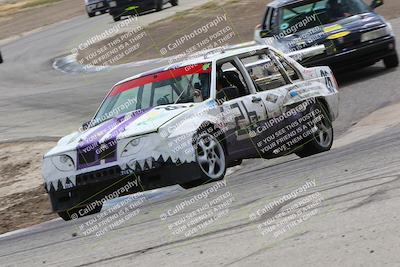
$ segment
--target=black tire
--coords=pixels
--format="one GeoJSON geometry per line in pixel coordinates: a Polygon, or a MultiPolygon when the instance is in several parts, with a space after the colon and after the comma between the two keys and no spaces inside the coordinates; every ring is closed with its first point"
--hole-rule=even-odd
{"type": "Polygon", "coordinates": [[[3,60],[1,52],[0,53],[0,64],[3,63],[3,60]]]}
{"type": "Polygon", "coordinates": [[[89,17],[94,17],[95,15],[95,13],[87,13],[89,17]]]}
{"type": "Polygon", "coordinates": [[[180,184],[183,188],[187,189],[195,187],[204,184],[221,180],[224,178],[227,168],[227,157],[223,140],[223,135],[222,131],[213,127],[209,127],[203,130],[199,130],[197,134],[195,135],[193,143],[197,162],[200,168],[200,179],[186,183],[180,184]]]}
{"type": "Polygon", "coordinates": [[[79,218],[94,214],[101,212],[102,206],[96,206],[95,209],[82,216],[82,215],[79,214],[79,210],[85,209],[85,207],[71,209],[66,211],[58,212],[58,214],[64,221],[68,221],[79,218]]]}
{"type": "Polygon", "coordinates": [[[117,22],[121,20],[121,16],[113,16],[114,23],[115,22],[117,22]]]}
{"type": "Polygon", "coordinates": [[[390,56],[386,57],[383,59],[385,67],[388,69],[394,68],[398,67],[399,63],[399,59],[397,53],[397,51],[395,54],[390,56]]]}
{"type": "Polygon", "coordinates": [[[173,6],[177,6],[178,4],[178,0],[170,0],[171,5],[173,6]]]}
{"type": "Polygon", "coordinates": [[[163,0],[156,0],[156,11],[158,12],[162,10],[163,8],[163,0]]]}
{"type": "Polygon", "coordinates": [[[317,130],[314,135],[312,139],[302,146],[299,150],[295,151],[296,155],[302,158],[311,156],[320,153],[328,151],[331,149],[333,142],[334,136],[332,124],[331,117],[328,110],[326,106],[322,104],[317,102],[317,103],[314,109],[315,111],[317,107],[321,112],[322,117],[320,121],[316,123],[317,130]]]}

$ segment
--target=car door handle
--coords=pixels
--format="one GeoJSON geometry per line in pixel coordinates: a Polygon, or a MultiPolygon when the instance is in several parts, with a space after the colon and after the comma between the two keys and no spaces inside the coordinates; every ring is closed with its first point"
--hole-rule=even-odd
{"type": "Polygon", "coordinates": [[[252,101],[253,103],[257,103],[261,101],[262,99],[258,97],[253,97],[252,101]]]}

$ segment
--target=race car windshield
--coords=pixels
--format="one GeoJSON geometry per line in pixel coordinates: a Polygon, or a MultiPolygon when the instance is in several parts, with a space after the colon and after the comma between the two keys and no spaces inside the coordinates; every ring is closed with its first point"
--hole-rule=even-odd
{"type": "Polygon", "coordinates": [[[206,100],[210,95],[211,71],[211,63],[206,63],[182,67],[155,73],[134,79],[118,85],[113,88],[104,101],[94,119],[95,125],[122,114],[138,110],[164,105],[199,102],[206,100]]]}
{"type": "MultiPolygon", "coordinates": [[[[307,1],[296,3],[296,4],[284,7],[280,10],[279,15],[275,13],[275,16],[279,16],[278,23],[274,25],[276,31],[281,32],[289,31],[292,33],[335,22],[344,18],[363,13],[370,12],[370,8],[361,0],[322,0],[318,1],[307,1]]],[[[272,17],[272,22],[275,20],[272,17]]]]}

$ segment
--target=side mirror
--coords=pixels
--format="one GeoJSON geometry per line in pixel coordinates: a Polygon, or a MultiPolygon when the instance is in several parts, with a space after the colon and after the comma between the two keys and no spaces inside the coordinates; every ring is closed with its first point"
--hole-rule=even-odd
{"type": "Polygon", "coordinates": [[[227,87],[222,89],[218,92],[217,93],[217,99],[225,99],[228,101],[236,98],[239,97],[239,91],[237,87],[230,86],[232,87],[227,87]]]}
{"type": "Polygon", "coordinates": [[[91,121],[86,121],[88,122],[83,123],[80,129],[82,132],[86,131],[91,125],[91,121]]]}
{"type": "Polygon", "coordinates": [[[384,3],[384,1],[382,0],[372,0],[370,7],[373,11],[375,9],[378,7],[383,5],[384,3]]]}
{"type": "Polygon", "coordinates": [[[261,30],[260,33],[260,37],[263,38],[271,37],[273,36],[273,32],[270,30],[261,30]]]}

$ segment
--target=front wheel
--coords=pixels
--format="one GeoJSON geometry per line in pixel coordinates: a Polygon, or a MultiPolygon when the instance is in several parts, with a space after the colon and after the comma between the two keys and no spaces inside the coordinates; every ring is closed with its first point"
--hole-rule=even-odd
{"type": "Polygon", "coordinates": [[[171,0],[170,2],[172,6],[177,6],[178,4],[178,0],[171,0]]]}
{"type": "Polygon", "coordinates": [[[88,13],[89,18],[90,17],[94,17],[95,15],[95,13],[88,13]]]}
{"type": "Polygon", "coordinates": [[[390,56],[386,57],[383,59],[385,67],[388,69],[394,68],[398,67],[399,63],[399,61],[398,57],[397,52],[395,54],[390,56]]]}
{"type": "Polygon", "coordinates": [[[200,168],[200,179],[183,184],[180,184],[183,188],[188,189],[204,184],[211,182],[218,181],[223,179],[226,173],[227,165],[226,155],[222,141],[219,140],[218,136],[219,130],[207,131],[207,130],[195,136],[194,148],[196,161],[200,168]]]}
{"type": "Polygon", "coordinates": [[[226,172],[226,158],[224,149],[222,143],[216,138],[215,134],[206,133],[202,133],[197,137],[196,148],[196,160],[198,163],[202,172],[202,178],[206,181],[215,181],[223,179],[226,172]]]}
{"type": "MultiPolygon", "coordinates": [[[[325,106],[320,104],[319,103],[318,108],[321,112],[320,113],[320,121],[316,115],[315,120],[313,128],[315,132],[311,140],[304,144],[302,148],[294,153],[302,158],[310,156],[316,154],[328,151],[332,148],[334,134],[330,116],[325,106]]],[[[313,110],[310,112],[314,112],[317,110],[313,110]]]]}

